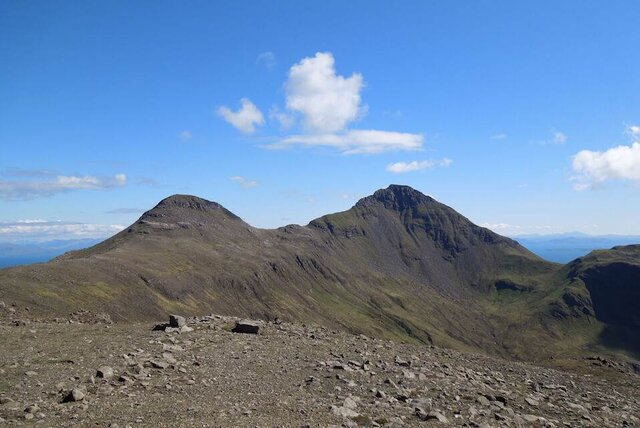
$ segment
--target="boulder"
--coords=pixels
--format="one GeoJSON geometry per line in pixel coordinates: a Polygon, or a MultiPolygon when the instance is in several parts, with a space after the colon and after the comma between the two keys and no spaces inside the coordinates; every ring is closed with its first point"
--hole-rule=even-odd
{"type": "Polygon", "coordinates": [[[240,320],[242,321],[237,321],[235,326],[232,331],[235,333],[258,334],[260,326],[260,322],[249,320],[240,320]]]}
{"type": "Polygon", "coordinates": [[[175,328],[181,328],[185,326],[186,326],[186,319],[183,317],[178,315],[172,314],[169,317],[169,326],[175,328]]]}

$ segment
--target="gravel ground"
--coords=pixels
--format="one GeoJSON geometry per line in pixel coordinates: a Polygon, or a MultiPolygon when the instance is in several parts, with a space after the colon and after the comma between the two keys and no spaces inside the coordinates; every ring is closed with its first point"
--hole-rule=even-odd
{"type": "Polygon", "coordinates": [[[187,319],[187,327],[154,331],[150,324],[113,324],[81,314],[69,320],[15,322],[10,317],[0,318],[0,425],[6,426],[195,427],[213,427],[438,426],[442,425],[487,427],[508,426],[640,426],[640,375],[602,367],[604,376],[561,371],[439,348],[395,343],[304,325],[261,322],[259,334],[232,333],[237,318],[214,316],[187,319]]]}

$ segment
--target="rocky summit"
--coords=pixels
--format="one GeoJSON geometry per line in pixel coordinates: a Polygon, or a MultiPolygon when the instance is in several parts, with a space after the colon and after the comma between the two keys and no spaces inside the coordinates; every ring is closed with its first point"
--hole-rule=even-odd
{"type": "Polygon", "coordinates": [[[82,322],[72,317],[50,322],[33,321],[23,326],[13,326],[5,315],[0,323],[0,423],[7,426],[194,427],[400,427],[429,426],[508,427],[542,426],[547,427],[631,427],[640,425],[640,378],[602,359],[585,359],[585,370],[580,374],[430,346],[402,343],[343,332],[315,325],[279,322],[262,322],[258,334],[234,333],[235,327],[248,321],[226,316],[212,315],[185,319],[189,331],[152,329],[153,323],[108,323],[87,317],[82,322]]]}

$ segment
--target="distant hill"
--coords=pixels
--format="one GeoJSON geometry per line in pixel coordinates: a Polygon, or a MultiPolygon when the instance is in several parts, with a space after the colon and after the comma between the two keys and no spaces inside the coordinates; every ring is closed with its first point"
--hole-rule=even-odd
{"type": "Polygon", "coordinates": [[[114,321],[164,319],[167,313],[200,314],[214,313],[270,319],[309,321],[357,333],[487,352],[512,358],[539,359],[600,349],[633,353],[635,348],[621,339],[613,346],[601,337],[611,321],[598,310],[603,300],[636,299],[626,288],[634,286],[636,272],[627,286],[610,288],[611,295],[593,294],[574,268],[545,261],[514,241],[475,224],[449,207],[409,187],[392,185],[358,201],[350,210],[317,218],[305,226],[292,225],[272,230],[254,228],[217,203],[184,194],[167,197],[128,228],[113,237],[90,248],[67,253],[47,263],[0,270],[0,299],[31,307],[31,312],[49,316],[82,308],[110,314],[114,321]]]}
{"type": "Polygon", "coordinates": [[[0,268],[34,263],[45,262],[68,251],[76,250],[92,246],[102,241],[98,239],[72,239],[70,240],[54,240],[42,242],[0,242],[0,268]]]}
{"type": "Polygon", "coordinates": [[[543,235],[531,235],[514,237],[518,242],[542,258],[553,262],[566,263],[579,257],[584,256],[595,250],[606,249],[621,245],[640,244],[640,236],[614,235],[591,235],[575,232],[570,233],[543,235]]]}

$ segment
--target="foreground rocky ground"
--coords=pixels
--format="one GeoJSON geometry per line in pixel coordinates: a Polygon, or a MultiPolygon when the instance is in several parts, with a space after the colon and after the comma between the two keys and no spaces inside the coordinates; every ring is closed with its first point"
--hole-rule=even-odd
{"type": "Polygon", "coordinates": [[[259,334],[232,333],[237,318],[214,316],[187,319],[187,327],[156,330],[150,324],[109,324],[109,320],[80,312],[67,319],[26,322],[25,315],[0,307],[0,426],[93,426],[110,427],[167,426],[219,427],[430,426],[510,427],[525,426],[640,426],[640,376],[618,368],[599,368],[603,361],[584,362],[594,367],[595,374],[572,373],[431,347],[400,344],[310,326],[280,323],[261,323],[259,334]]]}

